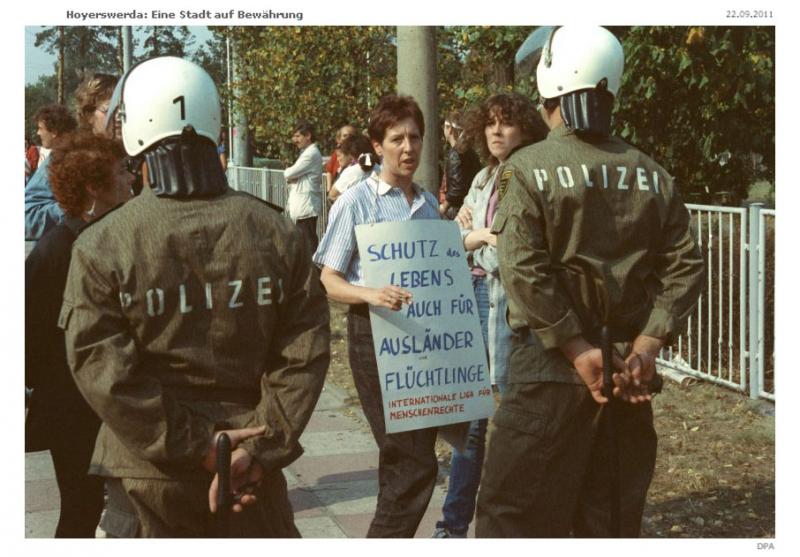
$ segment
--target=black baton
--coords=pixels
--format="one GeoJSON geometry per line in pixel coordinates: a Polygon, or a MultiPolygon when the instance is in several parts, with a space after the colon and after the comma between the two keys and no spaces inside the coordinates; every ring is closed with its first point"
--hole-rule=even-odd
{"type": "Polygon", "coordinates": [[[218,477],[218,488],[216,500],[217,507],[216,516],[216,533],[218,538],[226,538],[230,537],[230,521],[232,502],[233,504],[230,483],[230,474],[231,444],[229,436],[225,433],[221,433],[217,439],[216,454],[216,469],[218,477]]]}
{"type": "Polygon", "coordinates": [[[608,327],[604,325],[601,330],[601,346],[603,365],[603,384],[602,393],[608,400],[604,409],[605,418],[609,444],[609,457],[610,529],[610,537],[621,537],[620,522],[620,476],[619,453],[619,436],[617,422],[617,403],[613,395],[613,360],[611,335],[608,327]]]}

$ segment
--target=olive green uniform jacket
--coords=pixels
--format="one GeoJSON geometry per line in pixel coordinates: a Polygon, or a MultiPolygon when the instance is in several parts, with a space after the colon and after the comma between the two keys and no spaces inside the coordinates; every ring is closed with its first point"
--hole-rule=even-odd
{"type": "Polygon", "coordinates": [[[548,381],[582,384],[579,376],[557,348],[573,336],[582,334],[591,340],[604,322],[630,340],[639,334],[670,339],[679,332],[699,296],[703,261],[689,228],[689,215],[668,173],[654,161],[620,139],[610,137],[591,141],[583,140],[563,126],[552,130],[546,140],[519,150],[511,156],[501,171],[499,208],[491,230],[497,234],[500,276],[509,298],[508,322],[515,331],[533,331],[528,349],[514,352],[510,382],[522,383],[548,381]]]}
{"type": "MultiPolygon", "coordinates": [[[[578,334],[596,345],[599,326],[609,324],[619,340],[631,341],[639,334],[668,338],[678,333],[698,296],[703,263],[689,230],[689,216],[667,172],[649,158],[617,138],[583,140],[563,126],[551,131],[546,140],[515,152],[500,171],[499,193],[501,199],[492,229],[497,235],[500,276],[508,296],[508,319],[515,332],[510,367],[510,384],[494,417],[477,506],[476,537],[603,537],[611,535],[610,473],[620,474],[620,534],[624,537],[639,536],[643,508],[655,464],[657,440],[650,403],[615,405],[614,436],[619,450],[616,462],[610,455],[611,424],[604,409],[595,401],[569,361],[560,353],[559,346],[578,334]]],[[[630,345],[616,347],[623,356],[629,352],[630,345]]]]}
{"type": "Polygon", "coordinates": [[[102,420],[90,472],[108,477],[185,480],[210,478],[201,465],[214,430],[266,425],[266,434],[246,440],[240,445],[260,462],[268,476],[298,458],[302,452],[298,440],[317,402],[329,362],[329,309],[302,235],[289,221],[252,196],[230,190],[216,198],[182,200],[158,197],[146,187],[142,194],[85,229],[75,243],[59,322],[66,333],[68,361],[80,391],[102,420]]]}

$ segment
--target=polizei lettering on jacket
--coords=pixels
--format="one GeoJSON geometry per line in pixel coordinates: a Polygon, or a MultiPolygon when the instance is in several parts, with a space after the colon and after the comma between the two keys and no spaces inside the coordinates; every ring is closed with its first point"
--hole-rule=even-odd
{"type": "Polygon", "coordinates": [[[643,167],[629,168],[625,166],[609,165],[591,166],[584,164],[576,166],[558,166],[555,170],[555,175],[551,175],[546,169],[539,168],[533,169],[533,175],[536,188],[540,191],[557,188],[572,189],[576,187],[627,190],[634,190],[660,193],[660,187],[664,180],[656,171],[651,171],[643,167]]]}
{"type": "MultiPolygon", "coordinates": [[[[247,305],[266,306],[283,302],[282,280],[278,281],[277,288],[270,276],[257,277],[253,282],[243,279],[236,279],[218,283],[182,284],[168,288],[152,287],[145,291],[143,301],[147,315],[154,317],[165,314],[167,302],[176,302],[177,310],[183,315],[199,310],[210,310],[216,308],[235,310],[247,305]]],[[[122,309],[130,308],[137,299],[132,293],[120,292],[119,296],[122,309]]]]}

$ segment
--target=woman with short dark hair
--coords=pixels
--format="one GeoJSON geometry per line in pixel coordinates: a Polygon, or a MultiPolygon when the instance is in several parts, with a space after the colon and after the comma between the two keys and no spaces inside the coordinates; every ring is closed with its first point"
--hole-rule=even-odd
{"type": "MultiPolygon", "coordinates": [[[[68,109],[64,106],[57,104],[49,104],[39,109],[33,117],[33,122],[36,122],[39,129],[37,132],[40,136],[44,145],[45,139],[42,135],[42,128],[52,136],[50,140],[72,131],[77,127],[77,122],[68,109]]],[[[49,144],[44,146],[50,148],[49,144]]]]}
{"type": "Polygon", "coordinates": [[[129,198],[133,177],[127,170],[124,150],[119,143],[84,130],[63,136],[55,144],[49,159],[49,178],[56,198],[66,216],[65,221],[48,231],[36,245],[26,260],[25,385],[33,390],[26,419],[26,451],[51,450],[61,502],[60,516],[54,537],[93,537],[103,506],[103,479],[87,474],[100,421],[81,396],[75,384],[66,360],[64,333],[59,327],[59,317],[73,243],[80,229],[129,198]]]}
{"type": "Polygon", "coordinates": [[[398,310],[411,301],[411,292],[391,285],[380,288],[366,288],[355,236],[355,228],[358,224],[439,218],[436,198],[412,181],[421,158],[424,124],[422,112],[412,97],[391,95],[381,99],[370,116],[369,133],[373,148],[381,160],[381,170],[349,189],[333,204],[327,230],[314,257],[314,262],[322,267],[321,278],[330,299],[348,304],[348,353],[354,381],[362,407],[379,449],[379,492],[376,510],[367,537],[413,537],[433,492],[437,475],[437,460],[434,450],[437,428],[429,428],[386,435],[381,389],[370,321],[369,305],[398,310]]]}

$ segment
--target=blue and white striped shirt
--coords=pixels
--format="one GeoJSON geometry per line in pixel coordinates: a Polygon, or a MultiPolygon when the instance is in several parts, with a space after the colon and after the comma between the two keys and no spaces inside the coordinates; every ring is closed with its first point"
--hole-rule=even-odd
{"type": "Polygon", "coordinates": [[[437,198],[414,183],[415,196],[410,206],[401,188],[389,186],[374,174],[349,189],[337,199],[332,206],[326,231],[312,259],[319,266],[327,266],[343,274],[349,283],[360,286],[365,284],[357,246],[355,230],[356,225],[369,223],[396,222],[419,219],[439,219],[437,198]]]}

